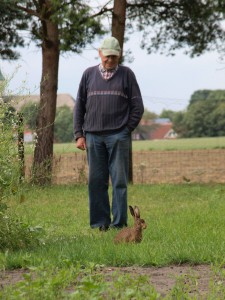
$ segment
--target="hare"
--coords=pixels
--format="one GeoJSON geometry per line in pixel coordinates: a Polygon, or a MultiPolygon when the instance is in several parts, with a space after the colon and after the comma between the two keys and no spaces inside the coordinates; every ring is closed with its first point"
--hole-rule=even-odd
{"type": "Polygon", "coordinates": [[[119,243],[123,242],[128,243],[132,242],[135,243],[140,243],[142,239],[142,229],[146,229],[147,226],[144,220],[140,218],[140,212],[138,207],[134,205],[134,209],[132,206],[129,206],[130,212],[131,214],[134,218],[134,227],[132,228],[125,228],[118,232],[114,239],[114,243],[119,243]]]}

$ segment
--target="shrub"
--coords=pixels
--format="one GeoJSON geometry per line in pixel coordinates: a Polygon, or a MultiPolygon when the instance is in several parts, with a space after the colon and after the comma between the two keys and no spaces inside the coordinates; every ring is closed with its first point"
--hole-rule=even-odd
{"type": "Polygon", "coordinates": [[[1,99],[0,108],[0,168],[1,172],[0,173],[0,201],[2,202],[5,198],[11,194],[16,192],[20,184],[21,179],[20,176],[22,162],[21,161],[18,154],[17,136],[18,128],[18,117],[15,112],[13,108],[11,107],[9,103],[5,103],[1,99]]]}
{"type": "Polygon", "coordinates": [[[12,107],[10,102],[6,102],[0,97],[0,250],[9,249],[13,250],[26,247],[38,242],[40,233],[42,232],[41,228],[35,227],[37,228],[30,227],[29,224],[25,224],[22,220],[18,219],[13,212],[9,212],[7,204],[7,198],[18,196],[23,197],[23,193],[22,193],[24,181],[23,172],[23,161],[22,157],[19,153],[18,144],[18,133],[22,130],[19,118],[21,118],[12,107]]]}

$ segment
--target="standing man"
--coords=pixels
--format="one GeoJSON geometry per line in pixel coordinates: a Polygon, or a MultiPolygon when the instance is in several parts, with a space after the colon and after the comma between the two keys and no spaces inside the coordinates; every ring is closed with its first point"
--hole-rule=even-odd
{"type": "Polygon", "coordinates": [[[90,218],[90,226],[94,228],[98,227],[100,231],[107,231],[109,227],[120,228],[127,225],[127,191],[129,167],[129,155],[131,144],[131,133],[137,126],[140,121],[144,111],[143,103],[139,87],[134,74],[129,68],[118,64],[121,53],[121,49],[118,40],[112,36],[104,40],[99,50],[99,54],[101,61],[99,65],[88,68],[83,74],[79,87],[74,112],[74,132],[76,140],[76,147],[82,150],[87,150],[87,158],[89,167],[88,186],[90,218]],[[110,177],[112,185],[112,221],[111,218],[110,203],[108,194],[109,182],[110,177]]]}

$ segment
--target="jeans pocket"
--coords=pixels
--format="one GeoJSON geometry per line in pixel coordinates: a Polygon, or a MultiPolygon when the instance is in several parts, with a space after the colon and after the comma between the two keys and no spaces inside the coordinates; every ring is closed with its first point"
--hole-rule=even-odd
{"type": "Polygon", "coordinates": [[[131,133],[130,129],[126,126],[124,129],[125,133],[130,134],[131,133]]]}

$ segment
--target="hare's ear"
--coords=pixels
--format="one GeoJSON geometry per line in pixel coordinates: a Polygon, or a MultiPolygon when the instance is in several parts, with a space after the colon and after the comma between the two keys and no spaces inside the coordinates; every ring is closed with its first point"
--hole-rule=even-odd
{"type": "Polygon", "coordinates": [[[135,213],[133,207],[131,206],[129,206],[130,212],[133,217],[135,217],[135,213]]]}
{"type": "Polygon", "coordinates": [[[140,211],[138,207],[136,205],[134,208],[134,214],[136,218],[140,218],[140,211]]]}

